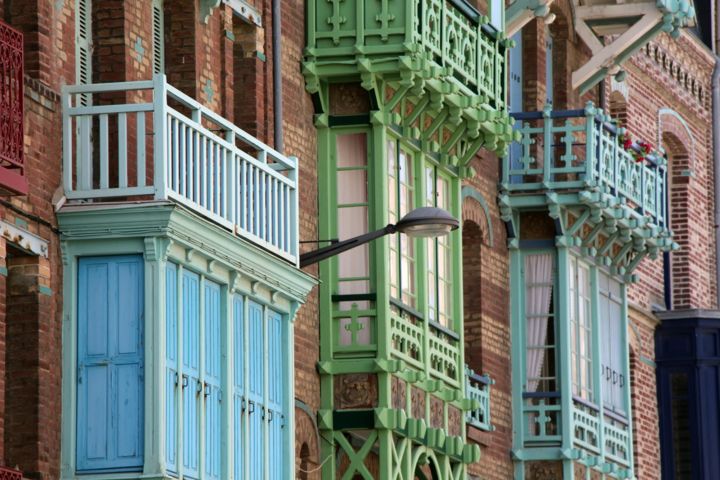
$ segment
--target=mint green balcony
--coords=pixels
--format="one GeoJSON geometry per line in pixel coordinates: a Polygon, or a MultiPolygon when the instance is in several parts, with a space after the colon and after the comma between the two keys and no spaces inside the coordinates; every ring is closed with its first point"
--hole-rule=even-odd
{"type": "Polygon", "coordinates": [[[314,58],[318,75],[339,76],[371,66],[379,72],[402,74],[402,70],[423,69],[429,76],[449,82],[457,92],[467,95],[480,95],[480,101],[499,109],[505,109],[504,90],[505,43],[501,41],[501,35],[488,25],[488,19],[468,3],[461,0],[434,0],[379,2],[368,2],[361,0],[313,0],[308,3],[308,55],[314,58]]]}
{"type": "MultiPolygon", "coordinates": [[[[453,125],[455,137],[480,142],[467,153],[472,156],[481,145],[500,154],[513,137],[506,101],[506,52],[510,44],[503,32],[495,29],[487,18],[465,0],[396,0],[383,2],[362,0],[310,0],[307,5],[307,44],[303,66],[307,90],[314,95],[317,114],[330,113],[331,84],[358,83],[371,94],[371,109],[385,112],[388,122],[406,125],[409,130],[428,130],[423,122],[453,125]],[[428,115],[418,123],[421,114],[428,115]]],[[[504,11],[500,2],[498,16],[504,11]]]]}
{"type": "MultiPolygon", "coordinates": [[[[577,452],[582,451],[596,458],[603,457],[608,461],[608,465],[615,465],[615,472],[619,478],[627,478],[632,468],[632,438],[628,419],[605,410],[601,416],[599,407],[580,398],[573,398],[571,417],[572,424],[571,428],[573,443],[577,452]]],[[[524,449],[543,448],[549,449],[560,446],[562,441],[562,433],[560,392],[526,392],[524,396],[523,415],[524,449]]]]}
{"type": "Polygon", "coordinates": [[[156,75],[154,80],[70,86],[63,88],[63,187],[68,201],[173,201],[187,208],[292,263],[297,265],[298,251],[297,161],[276,151],[167,83],[164,75],[156,75]]]}
{"type": "MultiPolygon", "coordinates": [[[[574,235],[578,235],[584,223],[599,227],[592,239],[596,239],[598,234],[605,234],[613,240],[647,252],[654,257],[658,252],[676,248],[669,229],[667,163],[664,157],[655,150],[643,158],[636,142],[627,151],[622,143],[625,130],[589,102],[584,110],[553,111],[548,106],[543,112],[527,112],[511,114],[519,123],[520,140],[512,144],[503,163],[500,204],[505,220],[510,221],[513,211],[547,208],[551,217],[556,218],[574,235]]],[[[620,268],[629,272],[640,261],[620,268]]],[[[622,258],[613,258],[608,264],[615,264],[622,258]]],[[[589,248],[592,242],[586,241],[581,245],[589,248]]],[[[612,252],[608,247],[604,253],[612,252]]]]}
{"type": "Polygon", "coordinates": [[[557,112],[547,109],[543,112],[512,114],[514,118],[521,121],[519,148],[511,149],[511,157],[504,162],[502,188],[509,193],[583,191],[608,199],[613,205],[622,205],[639,226],[651,224],[663,229],[667,224],[667,171],[665,158],[654,154],[638,162],[631,153],[623,148],[620,129],[598,110],[590,105],[584,110],[557,112]]]}
{"type": "Polygon", "coordinates": [[[471,425],[479,429],[489,431],[494,430],[491,423],[491,410],[490,395],[491,385],[495,382],[486,375],[482,376],[476,374],[466,366],[466,373],[465,377],[466,381],[466,389],[465,396],[475,403],[472,409],[468,411],[466,421],[468,425],[471,425]]]}

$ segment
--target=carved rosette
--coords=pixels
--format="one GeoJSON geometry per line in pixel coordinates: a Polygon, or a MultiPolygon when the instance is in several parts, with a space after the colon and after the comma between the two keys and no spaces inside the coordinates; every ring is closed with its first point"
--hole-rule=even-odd
{"type": "Polygon", "coordinates": [[[393,408],[400,410],[404,410],[406,406],[407,393],[407,387],[405,381],[397,377],[393,376],[391,382],[391,386],[392,404],[393,408]]]}
{"type": "Polygon", "coordinates": [[[562,462],[546,462],[538,461],[536,462],[530,462],[526,463],[526,480],[555,480],[562,479],[562,462]]]}
{"type": "Polygon", "coordinates": [[[443,401],[431,395],[431,402],[430,406],[431,412],[430,422],[430,426],[434,428],[444,428],[443,401]]]}
{"type": "Polygon", "coordinates": [[[462,412],[458,408],[453,406],[448,406],[448,431],[449,435],[454,436],[461,436],[462,432],[461,424],[462,422],[462,412]]]}
{"type": "Polygon", "coordinates": [[[376,376],[373,374],[361,373],[363,374],[353,374],[339,375],[334,378],[334,403],[337,409],[366,408],[373,408],[377,406],[378,389],[376,376]]]}
{"type": "Polygon", "coordinates": [[[425,392],[420,389],[416,387],[411,387],[412,403],[412,417],[419,419],[425,419],[425,392]]]}

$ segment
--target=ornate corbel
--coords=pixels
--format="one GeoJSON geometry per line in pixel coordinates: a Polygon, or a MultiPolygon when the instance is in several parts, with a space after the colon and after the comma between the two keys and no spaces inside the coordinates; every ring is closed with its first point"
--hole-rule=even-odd
{"type": "Polygon", "coordinates": [[[200,19],[202,23],[207,24],[213,9],[217,8],[220,4],[222,0],[200,0],[200,19]]]}

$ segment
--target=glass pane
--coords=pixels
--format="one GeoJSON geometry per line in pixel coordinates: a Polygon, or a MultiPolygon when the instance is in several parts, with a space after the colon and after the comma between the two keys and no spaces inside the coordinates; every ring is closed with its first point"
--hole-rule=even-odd
{"type": "MultiPolygon", "coordinates": [[[[343,253],[338,256],[338,269],[339,277],[343,278],[354,277],[365,277],[369,276],[369,245],[366,244],[343,253]]],[[[367,207],[349,207],[338,209],[338,237],[341,239],[351,238],[367,232],[368,225],[367,220],[367,207]]]]}
{"type": "Polygon", "coordinates": [[[340,327],[339,344],[344,346],[351,345],[366,345],[371,343],[371,333],[370,329],[371,325],[371,319],[368,317],[358,317],[354,323],[351,318],[344,318],[340,319],[339,324],[340,327]],[[355,341],[353,341],[352,336],[353,332],[355,332],[355,341]]]}
{"type": "Polygon", "coordinates": [[[680,479],[687,479],[692,478],[692,446],[693,442],[690,433],[689,405],[688,392],[689,387],[687,374],[683,373],[671,373],[670,377],[671,403],[672,444],[675,478],[680,479]]]}
{"type": "Polygon", "coordinates": [[[338,205],[356,203],[363,203],[367,202],[367,174],[366,170],[348,170],[337,172],[337,201],[338,205]]]}
{"type": "Polygon", "coordinates": [[[336,138],[337,166],[341,168],[356,167],[364,167],[367,163],[367,141],[365,133],[339,134],[336,138]]]}
{"type": "Polygon", "coordinates": [[[435,192],[434,167],[427,167],[425,170],[425,194],[426,206],[435,206],[435,192]]]}
{"type": "MultiPolygon", "coordinates": [[[[368,293],[370,288],[370,284],[368,280],[354,280],[352,281],[342,281],[338,282],[338,294],[344,295],[357,294],[361,294],[368,293]]],[[[358,308],[362,309],[367,307],[367,302],[354,302],[358,304],[358,308]]]]}
{"type": "MultiPolygon", "coordinates": [[[[388,173],[388,194],[389,216],[389,223],[395,223],[399,220],[398,213],[398,189],[397,174],[396,151],[396,142],[390,139],[387,143],[388,173]]],[[[396,263],[391,264],[396,266],[396,263]]]]}

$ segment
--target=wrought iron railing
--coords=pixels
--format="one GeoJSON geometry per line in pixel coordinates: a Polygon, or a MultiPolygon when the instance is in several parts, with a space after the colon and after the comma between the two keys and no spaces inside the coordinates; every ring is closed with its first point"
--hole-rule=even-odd
{"type": "Polygon", "coordinates": [[[479,100],[497,110],[505,110],[505,47],[500,35],[490,26],[487,18],[465,0],[411,0],[391,2],[369,2],[365,0],[315,0],[308,3],[308,53],[317,60],[332,62],[359,55],[368,60],[383,58],[397,59],[404,55],[420,54],[418,60],[428,60],[465,94],[472,94],[475,100],[479,100]]]}
{"type": "Polygon", "coordinates": [[[619,128],[603,112],[589,104],[584,110],[552,111],[549,106],[542,112],[527,112],[511,114],[519,123],[520,140],[512,145],[503,165],[502,188],[509,192],[555,191],[562,190],[595,190],[616,198],[632,208],[636,216],[644,221],[649,218],[655,225],[665,229],[668,225],[667,208],[667,197],[668,193],[666,160],[656,152],[644,156],[636,143],[626,150],[623,143],[623,129],[619,128]]]}
{"type": "Polygon", "coordinates": [[[478,406],[468,411],[466,419],[467,423],[480,429],[489,431],[493,429],[491,422],[491,415],[490,394],[491,386],[494,382],[486,375],[481,376],[476,374],[466,366],[466,371],[465,375],[466,381],[466,397],[471,400],[476,401],[478,406]]]}
{"type": "Polygon", "coordinates": [[[70,86],[63,89],[63,121],[64,129],[63,184],[68,200],[106,199],[113,200],[143,199],[170,200],[182,204],[260,246],[292,262],[297,263],[298,237],[297,161],[278,152],[168,84],[164,75],[156,75],[152,81],[143,81],[70,86]],[[90,100],[89,106],[79,106],[79,98],[90,100]]]}
{"type": "Polygon", "coordinates": [[[3,194],[26,194],[28,189],[27,181],[25,173],[24,150],[24,71],[23,34],[0,20],[0,188],[3,194]]]}

